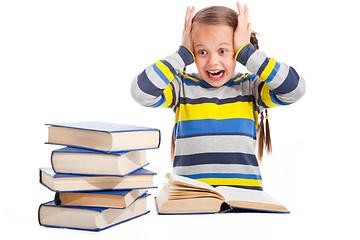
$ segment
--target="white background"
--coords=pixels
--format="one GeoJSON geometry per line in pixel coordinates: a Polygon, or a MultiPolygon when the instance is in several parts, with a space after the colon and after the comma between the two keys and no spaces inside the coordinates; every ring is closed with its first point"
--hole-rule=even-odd
{"type": "MultiPolygon", "coordinates": [[[[170,109],[151,109],[140,106],[131,98],[129,89],[132,79],[150,64],[176,51],[180,43],[186,5],[194,5],[197,10],[210,5],[225,5],[236,9],[235,1],[170,1],[160,0],[144,1],[34,0],[30,1],[4,0],[0,2],[0,96],[1,116],[0,121],[1,157],[1,223],[3,236],[32,236],[38,239],[92,239],[135,238],[182,239],[191,233],[192,238],[213,239],[220,238],[265,239],[294,239],[336,237],[344,239],[354,239],[358,235],[356,218],[359,214],[358,173],[360,159],[358,152],[359,121],[357,111],[359,87],[359,30],[355,23],[360,21],[356,1],[279,1],[247,1],[250,11],[250,21],[254,30],[260,33],[259,42],[260,48],[270,56],[295,68],[306,79],[307,91],[303,99],[293,105],[271,110],[270,115],[274,154],[264,159],[262,167],[264,189],[288,207],[292,213],[288,215],[264,214],[234,214],[178,216],[160,216],[155,213],[153,198],[160,189],[152,190],[149,202],[150,214],[99,233],[39,227],[37,220],[37,211],[40,204],[52,199],[54,194],[38,183],[38,168],[50,166],[50,152],[58,147],[43,144],[47,139],[46,123],[95,120],[160,128],[162,135],[161,148],[148,152],[149,169],[158,173],[154,181],[161,188],[165,173],[171,171],[170,160],[170,138],[174,116],[170,109]]],[[[239,65],[239,71],[247,71],[239,65]]],[[[196,71],[194,65],[188,70],[196,71]]]]}

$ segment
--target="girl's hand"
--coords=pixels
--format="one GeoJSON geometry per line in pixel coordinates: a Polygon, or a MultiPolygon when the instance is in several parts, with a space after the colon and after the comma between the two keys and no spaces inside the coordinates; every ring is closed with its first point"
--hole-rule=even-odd
{"type": "Polygon", "coordinates": [[[247,5],[244,5],[244,10],[239,2],[237,2],[237,5],[239,13],[238,19],[238,23],[237,27],[234,32],[234,47],[235,53],[243,46],[249,42],[250,42],[251,30],[251,26],[249,22],[248,21],[249,15],[249,11],[247,5]]]}
{"type": "Polygon", "coordinates": [[[191,38],[191,24],[193,15],[195,8],[196,7],[189,8],[191,7],[187,7],[187,10],[185,18],[184,28],[182,38],[182,45],[186,46],[189,49],[193,52],[191,38]]]}

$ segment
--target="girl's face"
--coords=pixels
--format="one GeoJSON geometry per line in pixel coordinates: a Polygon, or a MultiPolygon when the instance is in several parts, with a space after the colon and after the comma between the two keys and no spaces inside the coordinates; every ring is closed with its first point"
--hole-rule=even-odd
{"type": "Polygon", "coordinates": [[[212,86],[219,87],[223,85],[231,79],[235,74],[235,70],[236,62],[234,58],[233,39],[233,28],[225,25],[219,25],[199,24],[197,23],[193,25],[192,34],[192,39],[196,65],[198,70],[198,77],[204,80],[212,86]]]}

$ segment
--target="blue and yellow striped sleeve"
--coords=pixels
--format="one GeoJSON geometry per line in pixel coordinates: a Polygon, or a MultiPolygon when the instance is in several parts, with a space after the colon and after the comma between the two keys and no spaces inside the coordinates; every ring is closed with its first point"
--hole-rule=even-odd
{"type": "Polygon", "coordinates": [[[247,68],[251,72],[255,73],[261,81],[257,84],[253,84],[258,88],[255,91],[258,96],[257,102],[259,106],[266,108],[290,104],[297,101],[304,95],[306,87],[304,79],[300,76],[298,74],[294,68],[283,63],[279,63],[273,58],[267,57],[265,53],[257,50],[249,43],[248,43],[239,50],[236,55],[236,60],[247,68]]]}
{"type": "Polygon", "coordinates": [[[141,73],[134,78],[131,87],[131,93],[134,99],[143,106],[154,107],[170,107],[175,105],[177,98],[175,88],[177,87],[172,83],[177,74],[183,70],[185,66],[191,64],[194,60],[194,56],[190,50],[184,46],[180,46],[179,50],[173,54],[162,60],[160,60],[149,66],[141,73]]]}

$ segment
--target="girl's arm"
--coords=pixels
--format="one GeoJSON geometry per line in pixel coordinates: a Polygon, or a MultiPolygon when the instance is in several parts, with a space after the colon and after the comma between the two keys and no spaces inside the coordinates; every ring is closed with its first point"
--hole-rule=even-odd
{"type": "Polygon", "coordinates": [[[287,105],[295,102],[303,96],[306,88],[304,79],[300,76],[298,74],[294,68],[283,63],[279,63],[275,59],[267,57],[265,53],[257,50],[249,43],[239,50],[236,56],[236,60],[245,66],[251,72],[256,74],[261,81],[254,81],[254,95],[257,101],[257,105],[264,108],[274,107],[282,105],[287,105]]]}
{"type": "Polygon", "coordinates": [[[237,3],[239,14],[237,28],[234,33],[234,46],[237,51],[235,56],[236,60],[246,67],[251,72],[258,76],[254,82],[254,90],[253,95],[255,96],[257,105],[261,108],[266,108],[290,104],[301,98],[305,92],[305,83],[303,78],[297,74],[294,68],[283,63],[279,63],[275,59],[267,57],[265,53],[257,50],[249,42],[251,31],[251,26],[248,22],[249,12],[248,8],[245,4],[244,10],[239,3],[237,3]]]}
{"type": "Polygon", "coordinates": [[[191,51],[186,48],[185,46],[181,45],[178,51],[162,60],[160,60],[149,66],[141,73],[134,78],[131,87],[131,93],[134,99],[141,105],[151,107],[166,107],[173,106],[176,101],[176,87],[172,82],[177,74],[183,70],[185,66],[190,64],[194,61],[194,57],[191,51]]]}

